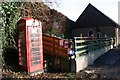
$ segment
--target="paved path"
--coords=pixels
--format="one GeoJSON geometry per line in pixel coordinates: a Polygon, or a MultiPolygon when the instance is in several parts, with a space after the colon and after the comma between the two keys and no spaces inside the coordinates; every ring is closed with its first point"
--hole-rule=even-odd
{"type": "Polygon", "coordinates": [[[91,73],[97,73],[101,75],[101,77],[106,78],[119,78],[120,80],[120,49],[113,49],[108,52],[104,54],[97,59],[96,59],[94,63],[86,68],[85,71],[91,73]]]}

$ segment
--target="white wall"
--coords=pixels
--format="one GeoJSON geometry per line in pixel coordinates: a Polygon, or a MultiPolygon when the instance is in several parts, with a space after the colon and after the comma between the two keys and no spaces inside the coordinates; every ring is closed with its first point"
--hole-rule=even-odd
{"type": "Polygon", "coordinates": [[[81,57],[76,58],[75,62],[76,60],[76,72],[78,72],[83,69],[87,67],[89,65],[93,63],[98,57],[102,55],[114,47],[111,45],[97,50],[95,51],[89,52],[88,54],[80,56],[81,57]]]}

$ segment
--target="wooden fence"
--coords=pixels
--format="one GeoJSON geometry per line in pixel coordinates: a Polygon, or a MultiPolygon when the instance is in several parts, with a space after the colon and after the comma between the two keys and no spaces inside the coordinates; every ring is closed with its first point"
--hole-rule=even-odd
{"type": "Polygon", "coordinates": [[[65,58],[69,57],[68,56],[67,51],[67,47],[66,49],[63,44],[64,40],[59,38],[49,36],[45,35],[43,35],[43,52],[46,54],[53,56],[57,56],[65,58]]]}
{"type": "Polygon", "coordinates": [[[43,37],[43,47],[44,61],[44,68],[46,72],[68,72],[69,70],[69,66],[68,55],[67,52],[68,54],[68,49],[67,44],[66,45],[64,44],[65,42],[66,41],[66,43],[68,43],[66,40],[59,38],[54,37],[46,35],[41,36],[43,37]]]}

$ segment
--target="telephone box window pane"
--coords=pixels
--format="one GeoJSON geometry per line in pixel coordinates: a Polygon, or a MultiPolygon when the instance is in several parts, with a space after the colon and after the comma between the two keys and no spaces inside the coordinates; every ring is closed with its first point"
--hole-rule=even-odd
{"type": "Polygon", "coordinates": [[[34,66],[40,63],[39,59],[38,61],[35,61],[30,64],[33,66],[34,66]]]}
{"type": "Polygon", "coordinates": [[[25,61],[24,57],[21,56],[20,59],[20,65],[25,65],[25,61]]]}
{"type": "Polygon", "coordinates": [[[30,34],[30,37],[34,37],[34,34],[30,34]]]}
{"type": "Polygon", "coordinates": [[[30,37],[39,37],[39,34],[30,34],[30,37]]]}
{"type": "Polygon", "coordinates": [[[35,42],[34,37],[33,39],[32,37],[31,42],[35,42]]]}
{"type": "Polygon", "coordinates": [[[32,46],[33,47],[38,47],[40,45],[38,44],[33,43],[32,46]]]}
{"type": "Polygon", "coordinates": [[[41,33],[42,30],[39,28],[40,29],[35,29],[35,28],[29,31],[33,34],[36,33],[41,33]]]}
{"type": "Polygon", "coordinates": [[[39,39],[37,38],[33,38],[32,37],[31,42],[39,42],[39,39]]]}
{"type": "Polygon", "coordinates": [[[39,50],[38,46],[37,48],[33,48],[32,47],[31,52],[38,51],[39,51],[39,50]]]}
{"type": "Polygon", "coordinates": [[[37,33],[40,33],[40,31],[41,30],[37,29],[37,33]]]}
{"type": "Polygon", "coordinates": [[[40,56],[40,53],[39,52],[36,52],[32,53],[32,56],[40,56]]]}
{"type": "Polygon", "coordinates": [[[36,56],[38,57],[32,57],[31,61],[32,60],[33,61],[40,60],[40,56],[36,56]]]}
{"type": "Polygon", "coordinates": [[[22,35],[22,30],[19,34],[19,35],[20,40],[23,36],[22,35]]]}
{"type": "Polygon", "coordinates": [[[39,42],[39,41],[38,37],[36,40],[35,38],[35,42],[39,42]]]}
{"type": "Polygon", "coordinates": [[[35,37],[39,37],[39,34],[35,34],[35,37]]]}

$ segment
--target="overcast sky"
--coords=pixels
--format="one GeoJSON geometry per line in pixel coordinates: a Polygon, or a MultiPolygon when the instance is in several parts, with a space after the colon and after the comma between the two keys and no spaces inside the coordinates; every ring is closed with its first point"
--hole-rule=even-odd
{"type": "Polygon", "coordinates": [[[68,18],[74,21],[76,21],[80,15],[82,13],[89,3],[90,3],[99,10],[106,15],[116,22],[118,23],[118,3],[120,0],[56,0],[59,4],[60,2],[59,7],[54,6],[55,9],[60,12],[67,16],[68,18]]]}

